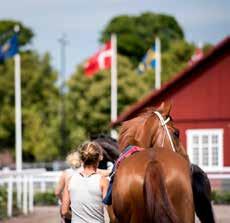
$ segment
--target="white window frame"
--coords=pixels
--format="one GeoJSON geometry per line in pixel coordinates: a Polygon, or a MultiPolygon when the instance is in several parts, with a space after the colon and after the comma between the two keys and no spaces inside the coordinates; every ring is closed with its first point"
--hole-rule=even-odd
{"type": "MultiPolygon", "coordinates": [[[[193,144],[192,140],[194,136],[198,136],[199,138],[198,146],[199,148],[199,163],[198,165],[205,171],[212,172],[219,171],[223,170],[223,133],[224,133],[223,129],[190,129],[186,131],[187,145],[187,152],[189,156],[191,162],[193,163],[193,144]],[[218,164],[217,166],[213,166],[213,165],[206,166],[202,164],[202,152],[200,149],[201,145],[200,138],[204,135],[208,135],[206,136],[210,137],[213,135],[217,135],[218,137],[218,164]]],[[[210,141],[209,139],[208,144],[209,158],[209,162],[211,165],[212,156],[210,141]]]]}

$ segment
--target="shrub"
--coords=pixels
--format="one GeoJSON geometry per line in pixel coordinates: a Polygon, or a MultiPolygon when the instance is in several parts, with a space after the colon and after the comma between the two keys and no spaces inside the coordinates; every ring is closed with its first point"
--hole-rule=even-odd
{"type": "Polygon", "coordinates": [[[230,191],[213,191],[212,194],[212,200],[214,204],[230,204],[230,191]]]}
{"type": "Polygon", "coordinates": [[[0,214],[0,220],[4,219],[7,215],[7,193],[6,188],[0,187],[0,211],[1,209],[0,214]]]}
{"type": "Polygon", "coordinates": [[[37,205],[45,206],[46,205],[57,205],[58,201],[58,200],[53,192],[46,192],[44,193],[36,193],[34,197],[34,204],[37,205]]]}
{"type": "MultiPolygon", "coordinates": [[[[0,220],[1,220],[7,217],[7,191],[5,187],[0,187],[0,220]]],[[[21,213],[20,212],[20,211],[17,206],[16,201],[16,192],[13,192],[13,216],[15,216],[21,213]]]]}

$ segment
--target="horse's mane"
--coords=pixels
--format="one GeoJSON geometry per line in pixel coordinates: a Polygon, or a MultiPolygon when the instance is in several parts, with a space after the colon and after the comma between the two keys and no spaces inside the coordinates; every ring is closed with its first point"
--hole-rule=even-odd
{"type": "Polygon", "coordinates": [[[121,128],[120,126],[119,143],[119,149],[121,150],[125,148],[127,146],[131,144],[136,144],[135,137],[137,131],[141,131],[141,125],[144,125],[145,121],[149,118],[153,116],[154,116],[154,111],[158,110],[154,107],[152,106],[144,109],[140,112],[133,118],[122,123],[121,128]]]}
{"type": "Polygon", "coordinates": [[[153,116],[155,111],[157,111],[157,108],[153,106],[145,108],[138,113],[137,114],[135,117],[140,116],[144,117],[143,116],[147,118],[148,117],[153,116]]]}

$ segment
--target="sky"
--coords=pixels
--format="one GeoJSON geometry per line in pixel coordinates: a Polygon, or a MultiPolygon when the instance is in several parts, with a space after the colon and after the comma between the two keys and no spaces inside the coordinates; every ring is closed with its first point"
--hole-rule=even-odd
{"type": "Polygon", "coordinates": [[[208,43],[216,44],[230,34],[230,0],[192,0],[188,1],[184,0],[19,0],[0,0],[0,20],[5,19],[12,19],[21,21],[26,26],[32,29],[35,33],[35,37],[29,47],[37,50],[42,54],[48,51],[51,55],[52,65],[59,71],[61,66],[60,51],[60,44],[58,40],[64,33],[68,41],[66,48],[66,65],[65,74],[68,79],[73,72],[77,65],[82,62],[95,52],[100,46],[98,40],[103,29],[113,17],[124,14],[137,15],[147,11],[168,14],[175,17],[184,30],[186,39],[190,42],[197,43],[208,43]]]}

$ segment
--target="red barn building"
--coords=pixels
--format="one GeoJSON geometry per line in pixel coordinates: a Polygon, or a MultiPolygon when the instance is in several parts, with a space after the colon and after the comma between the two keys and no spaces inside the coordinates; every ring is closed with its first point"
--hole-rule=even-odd
{"type": "Polygon", "coordinates": [[[228,37],[219,44],[207,55],[180,73],[172,80],[164,85],[158,90],[154,90],[148,95],[130,107],[120,115],[114,125],[118,124],[133,117],[143,109],[149,106],[157,106],[163,101],[171,101],[173,105],[171,113],[176,125],[180,130],[181,139],[187,150],[191,161],[201,167],[206,171],[210,173],[230,173],[230,37],[228,37]]]}

